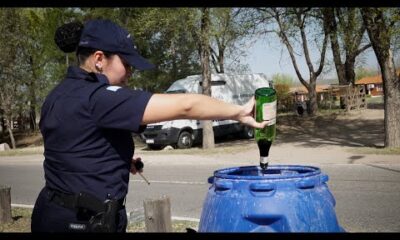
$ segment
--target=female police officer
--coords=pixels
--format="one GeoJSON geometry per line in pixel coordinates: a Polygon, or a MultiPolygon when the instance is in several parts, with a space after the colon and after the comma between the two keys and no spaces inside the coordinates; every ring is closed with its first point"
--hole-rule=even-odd
{"type": "Polygon", "coordinates": [[[65,52],[76,51],[79,67],[69,66],[65,79],[50,92],[42,106],[40,128],[44,141],[44,164],[45,186],[40,193],[34,207],[31,226],[32,232],[65,232],[69,231],[82,232],[125,232],[127,219],[124,202],[127,192],[130,172],[134,174],[142,169],[136,169],[135,164],[141,159],[132,159],[135,147],[130,133],[143,131],[146,124],[182,118],[191,119],[230,119],[237,120],[252,127],[263,128],[265,123],[257,123],[252,116],[254,105],[254,99],[242,106],[230,104],[199,94],[154,94],[144,91],[132,90],[125,87],[132,73],[131,67],[141,70],[149,69],[154,66],[138,54],[131,35],[124,29],[109,20],[90,20],[83,26],[76,23],[67,24],[57,29],[55,39],[58,46],[65,52]]]}

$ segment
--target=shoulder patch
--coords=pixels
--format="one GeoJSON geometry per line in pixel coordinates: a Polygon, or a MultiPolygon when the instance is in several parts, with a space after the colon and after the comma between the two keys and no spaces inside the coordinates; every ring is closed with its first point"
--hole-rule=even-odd
{"type": "Polygon", "coordinates": [[[119,86],[108,86],[106,89],[110,91],[116,92],[116,91],[122,87],[119,86]]]}

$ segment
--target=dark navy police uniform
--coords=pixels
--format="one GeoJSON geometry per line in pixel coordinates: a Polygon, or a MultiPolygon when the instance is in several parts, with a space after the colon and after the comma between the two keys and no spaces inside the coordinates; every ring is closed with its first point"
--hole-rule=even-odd
{"type": "Polygon", "coordinates": [[[134,151],[132,132],[138,133],[145,129],[141,124],[145,108],[152,94],[145,91],[133,90],[116,86],[110,86],[105,75],[89,73],[78,67],[69,67],[66,78],[59,85],[55,87],[47,97],[42,107],[40,124],[40,128],[44,141],[44,171],[46,183],[35,204],[32,216],[32,232],[49,231],[63,232],[74,231],[82,232],[89,231],[87,224],[93,213],[85,209],[68,207],[60,200],[60,196],[71,196],[80,192],[86,192],[103,201],[110,199],[118,200],[120,207],[117,218],[117,232],[124,232],[127,225],[127,217],[124,202],[128,189],[131,161],[134,151]]]}

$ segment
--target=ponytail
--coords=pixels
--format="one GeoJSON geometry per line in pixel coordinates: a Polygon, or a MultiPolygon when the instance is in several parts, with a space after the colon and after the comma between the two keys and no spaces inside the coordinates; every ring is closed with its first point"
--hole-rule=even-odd
{"type": "Polygon", "coordinates": [[[79,43],[83,28],[83,24],[79,22],[75,21],[77,22],[73,22],[65,24],[57,28],[54,39],[56,44],[63,52],[68,53],[76,51],[79,43]]]}
{"type": "MultiPolygon", "coordinates": [[[[96,51],[96,49],[89,48],[83,47],[78,47],[81,35],[84,27],[82,23],[77,21],[75,22],[67,23],[57,28],[54,39],[56,44],[59,48],[61,50],[66,53],[70,53],[76,51],[78,62],[79,65],[83,63],[88,57],[96,51]]],[[[113,55],[111,52],[103,51],[105,56],[108,58],[113,55]]]]}

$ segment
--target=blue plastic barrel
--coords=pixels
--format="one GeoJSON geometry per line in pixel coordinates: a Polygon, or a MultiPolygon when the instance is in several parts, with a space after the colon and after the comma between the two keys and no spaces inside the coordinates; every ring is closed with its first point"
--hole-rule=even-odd
{"type": "Polygon", "coordinates": [[[210,187],[204,202],[198,232],[340,232],[344,230],[339,226],[335,211],[335,199],[327,187],[328,175],[321,173],[320,168],[309,166],[287,165],[272,165],[262,173],[260,167],[254,166],[228,168],[215,171],[214,176],[209,178],[210,187]]]}

